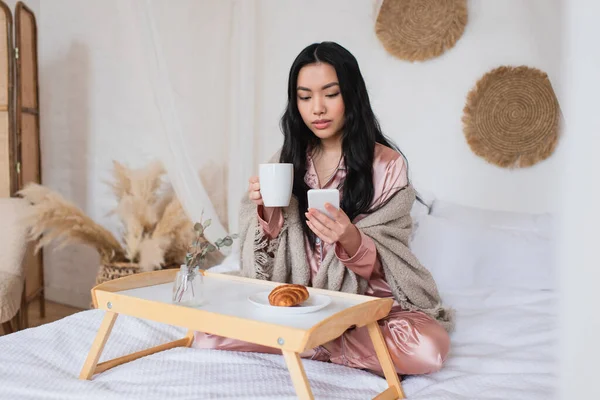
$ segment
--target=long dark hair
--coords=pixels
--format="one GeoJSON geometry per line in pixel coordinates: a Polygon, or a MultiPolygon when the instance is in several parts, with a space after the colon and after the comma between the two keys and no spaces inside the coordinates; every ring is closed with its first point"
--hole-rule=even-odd
{"type": "Polygon", "coordinates": [[[284,135],[284,142],[279,162],[294,164],[294,175],[293,194],[298,199],[300,219],[303,224],[303,231],[310,239],[312,247],[315,236],[306,224],[305,213],[308,207],[307,192],[309,188],[304,179],[307,168],[307,149],[320,147],[320,139],[306,126],[299,112],[297,102],[297,81],[300,70],[307,65],[320,62],[328,64],[335,68],[345,109],[345,117],[342,135],[342,154],[346,169],[346,175],[342,188],[341,208],[351,220],[361,214],[374,211],[369,209],[374,197],[374,187],[372,179],[372,169],[374,158],[374,150],[377,142],[400,152],[396,145],[384,136],[372,109],[364,80],[362,76],[356,58],[347,50],[335,42],[323,42],[310,45],[301,51],[294,61],[290,70],[288,82],[288,103],[281,120],[281,128],[284,135]]]}

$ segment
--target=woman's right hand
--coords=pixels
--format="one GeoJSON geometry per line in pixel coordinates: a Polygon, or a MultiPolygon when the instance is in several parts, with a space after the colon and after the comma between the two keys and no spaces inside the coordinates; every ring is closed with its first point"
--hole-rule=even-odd
{"type": "Polygon", "coordinates": [[[264,204],[263,201],[260,191],[260,187],[259,178],[258,176],[254,176],[249,179],[248,195],[250,200],[254,202],[257,206],[260,206],[264,204]]]}

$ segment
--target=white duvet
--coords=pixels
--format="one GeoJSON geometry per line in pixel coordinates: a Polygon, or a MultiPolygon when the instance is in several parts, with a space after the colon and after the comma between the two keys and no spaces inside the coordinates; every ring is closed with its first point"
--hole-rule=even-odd
{"type": "MultiPolygon", "coordinates": [[[[82,312],[50,324],[0,337],[0,399],[144,399],[294,399],[295,395],[282,356],[180,348],[152,355],[115,368],[97,376],[91,381],[79,381],[78,375],[102,318],[103,311],[92,310],[82,312]]],[[[443,370],[429,376],[408,377],[402,384],[409,399],[482,399],[549,399],[553,394],[554,345],[556,337],[555,296],[552,291],[534,291],[518,289],[472,289],[444,295],[445,302],[457,309],[457,325],[452,337],[452,350],[443,370]]],[[[318,361],[303,361],[316,399],[370,399],[386,388],[385,380],[366,372],[318,361]]],[[[116,323],[101,360],[119,356],[182,337],[186,333],[183,329],[121,316],[116,323]]]]}

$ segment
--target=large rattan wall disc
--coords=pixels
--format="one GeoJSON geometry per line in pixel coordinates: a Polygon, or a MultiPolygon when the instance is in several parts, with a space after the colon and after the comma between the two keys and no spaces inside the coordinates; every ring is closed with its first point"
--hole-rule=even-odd
{"type": "Polygon", "coordinates": [[[421,61],[436,57],[454,46],[463,33],[467,20],[467,7],[466,0],[384,0],[377,16],[375,31],[387,52],[401,59],[411,61],[421,61]]]}
{"type": "Polygon", "coordinates": [[[554,152],[558,139],[559,111],[558,102],[546,73],[539,70],[523,66],[519,67],[504,66],[493,70],[484,75],[469,93],[463,112],[463,126],[466,139],[473,152],[496,165],[507,168],[527,167],[547,158],[554,152]]]}

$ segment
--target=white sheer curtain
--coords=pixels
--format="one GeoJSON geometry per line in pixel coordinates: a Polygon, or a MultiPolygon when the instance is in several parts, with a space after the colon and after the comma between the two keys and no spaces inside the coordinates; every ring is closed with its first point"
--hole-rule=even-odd
{"type": "Polygon", "coordinates": [[[213,223],[205,235],[211,240],[237,231],[239,202],[245,192],[247,179],[253,167],[254,141],[254,62],[253,57],[255,0],[207,2],[180,0],[176,2],[157,0],[138,0],[133,3],[141,54],[145,61],[149,82],[161,123],[155,130],[161,151],[160,156],[167,170],[170,181],[185,210],[193,220],[199,220],[201,213],[213,223]],[[213,173],[210,187],[205,187],[197,171],[212,166],[221,170],[216,177],[213,173]]]}

